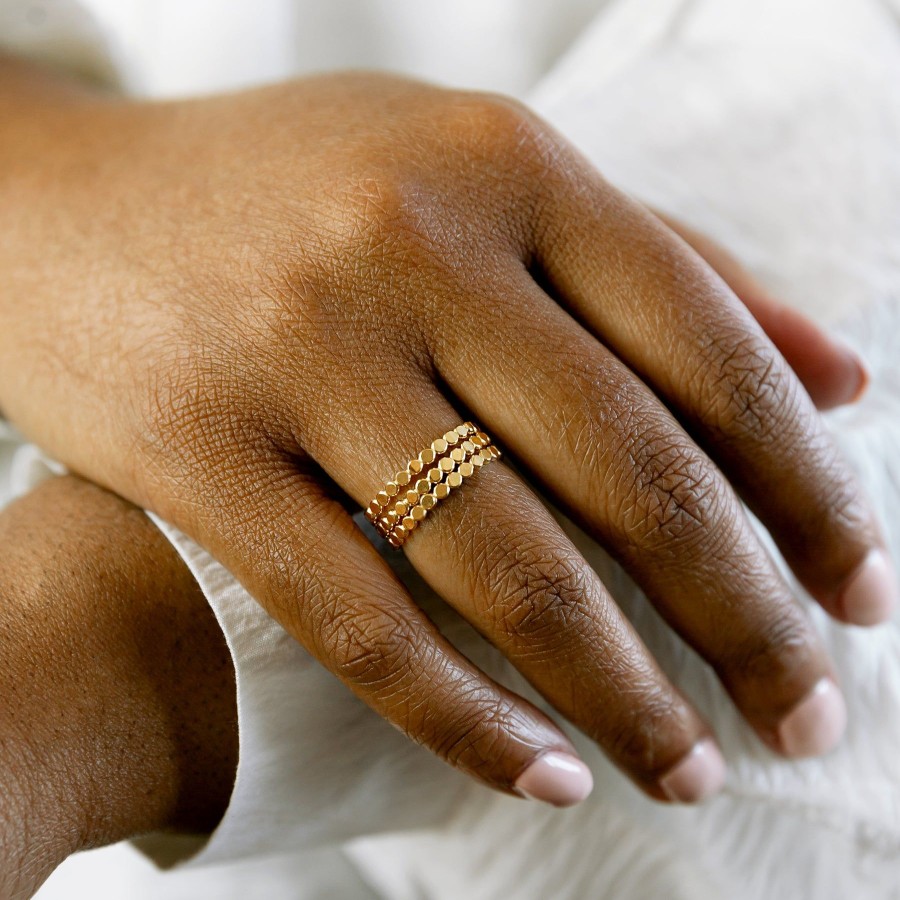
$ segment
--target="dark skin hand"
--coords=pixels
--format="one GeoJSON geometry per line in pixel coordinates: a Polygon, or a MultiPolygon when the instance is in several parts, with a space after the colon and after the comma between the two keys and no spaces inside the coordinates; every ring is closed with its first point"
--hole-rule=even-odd
{"type": "Polygon", "coordinates": [[[53,478],[0,513],[0,697],[0,898],[28,898],[69,854],[152,831],[207,832],[220,820],[230,797],[238,755],[234,671],[221,630],[186,565],[143,512],[108,492],[75,477],[53,478]]]}
{"type": "Polygon", "coordinates": [[[838,619],[870,625],[886,617],[897,593],[879,524],[814,406],[812,395],[838,373],[840,385],[820,400],[849,399],[860,387],[859,366],[810,323],[804,325],[830,363],[812,368],[798,321],[715,270],[668,225],[618,191],[546,123],[514,101],[371,74],[328,75],[234,95],[151,104],[106,96],[25,64],[0,60],[0,409],[32,440],[77,472],[177,525],[226,566],[277,621],[369,705],[412,738],[488,786],[562,805],[585,797],[590,782],[563,731],[537,708],[488,678],[443,638],[334,497],[335,484],[361,508],[416,453],[466,418],[476,419],[520,465],[492,462],[421,524],[403,550],[431,587],[505,654],[555,708],[592,738],[640,789],[658,800],[698,801],[722,786],[722,765],[709,724],[661,670],[595,573],[538,499],[532,482],[566,510],[623,565],[676,632],[712,666],[746,720],[773,751],[793,757],[825,753],[841,735],[844,708],[823,643],[754,531],[740,501],[757,513],[809,594],[838,619]]]}

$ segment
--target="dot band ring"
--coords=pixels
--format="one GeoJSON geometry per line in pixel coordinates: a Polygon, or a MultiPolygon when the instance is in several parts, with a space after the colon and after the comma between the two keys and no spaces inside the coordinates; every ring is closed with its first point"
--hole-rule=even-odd
{"type": "Polygon", "coordinates": [[[490,437],[470,422],[465,422],[435,440],[408,463],[406,469],[399,472],[378,492],[365,511],[366,517],[392,546],[400,547],[429,512],[485,464],[501,456],[501,452],[491,441],[490,437]]]}
{"type": "Polygon", "coordinates": [[[407,498],[398,502],[393,509],[376,521],[392,546],[399,547],[408,539],[409,534],[441,500],[449,496],[450,492],[461,485],[464,479],[473,475],[478,468],[500,456],[500,450],[493,444],[487,444],[459,461],[446,456],[440,460],[440,465],[433,468],[428,472],[428,478],[417,482],[415,491],[408,492],[407,498]],[[412,494],[418,494],[417,502],[412,503],[412,494]]]}
{"type": "Polygon", "coordinates": [[[419,503],[423,495],[428,493],[454,471],[457,467],[467,461],[481,449],[472,441],[465,439],[444,456],[435,458],[430,468],[420,473],[420,477],[405,491],[398,494],[399,499],[392,501],[394,506],[385,513],[384,509],[375,519],[376,524],[382,522],[392,528],[398,521],[397,516],[404,516],[410,508],[419,503]]]}
{"type": "Polygon", "coordinates": [[[432,442],[432,444],[409,462],[405,470],[398,472],[373,499],[366,511],[367,517],[372,521],[385,508],[394,501],[391,499],[398,495],[410,482],[414,475],[418,475],[425,471],[427,466],[433,464],[439,453],[445,453],[449,447],[477,433],[476,427],[470,422],[466,422],[432,442]]]}

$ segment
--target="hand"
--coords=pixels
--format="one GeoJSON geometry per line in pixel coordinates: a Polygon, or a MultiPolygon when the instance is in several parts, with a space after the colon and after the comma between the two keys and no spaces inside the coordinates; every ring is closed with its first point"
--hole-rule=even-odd
{"type": "Polygon", "coordinates": [[[218,822],[230,797],[238,753],[234,672],[221,630],[190,572],[165,538],[141,511],[100,488],[70,476],[50,480],[0,513],[0,545],[4,550],[0,573],[0,867],[0,897],[29,897],[60,862],[73,852],[118,841],[150,830],[207,831],[218,822]]]}
{"type": "MultiPolygon", "coordinates": [[[[282,625],[378,712],[443,758],[495,788],[565,804],[585,796],[590,780],[560,728],[526,702],[488,679],[448,644],[416,606],[334,495],[335,484],[361,506],[418,451],[470,414],[513,454],[526,473],[615,555],[675,629],[711,664],[746,719],[771,748],[794,757],[826,751],[842,732],[844,707],[821,643],[749,525],[739,494],[762,519],[803,584],[830,613],[846,621],[876,622],[893,602],[895,584],[874,517],[795,374],[727,284],[666,225],[608,185],[563,139],[515,102],[372,75],[328,76],[232,96],[160,105],[103,98],[22,71],[5,77],[2,203],[14,213],[0,249],[0,406],[24,431],[70,467],[180,526],[227,566],[282,625]]],[[[722,784],[722,763],[706,722],[660,670],[598,579],[524,480],[502,462],[486,467],[428,518],[404,549],[435,589],[507,655],[553,705],[594,739],[639,786],[656,799],[697,800],[722,784]]],[[[807,322],[824,358],[851,374],[838,393],[859,389],[859,366],[807,322]]]]}

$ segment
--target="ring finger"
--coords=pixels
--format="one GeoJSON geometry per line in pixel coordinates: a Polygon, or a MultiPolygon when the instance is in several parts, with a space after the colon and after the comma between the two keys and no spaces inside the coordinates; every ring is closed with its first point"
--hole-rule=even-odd
{"type": "MultiPolygon", "coordinates": [[[[704,721],[663,674],[596,575],[533,492],[501,461],[485,466],[437,505],[413,532],[404,548],[412,563],[437,592],[508,657],[518,669],[557,708],[603,747],[612,760],[649,794],[659,799],[698,800],[721,787],[725,765],[704,721]]],[[[354,403],[315,428],[322,438],[315,441],[314,455],[330,475],[364,506],[389,476],[461,418],[429,381],[395,373],[388,384],[372,385],[373,397],[354,396],[354,403]],[[352,460],[330,449],[347,445],[348,439],[367,451],[352,460]],[[371,409],[381,413],[373,423],[371,409]]],[[[389,508],[400,495],[395,481],[381,501],[389,508]]]]}

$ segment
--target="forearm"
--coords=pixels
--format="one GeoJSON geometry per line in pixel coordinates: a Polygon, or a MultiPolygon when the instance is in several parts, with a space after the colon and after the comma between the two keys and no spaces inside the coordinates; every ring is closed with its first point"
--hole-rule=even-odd
{"type": "Polygon", "coordinates": [[[0,515],[0,598],[0,693],[4,698],[0,716],[0,896],[29,896],[59,862],[75,850],[106,844],[141,833],[163,829],[206,831],[220,819],[230,793],[237,754],[233,670],[221,633],[201,593],[173,550],[141,512],[91,485],[69,478],[50,482],[0,515]]]}

